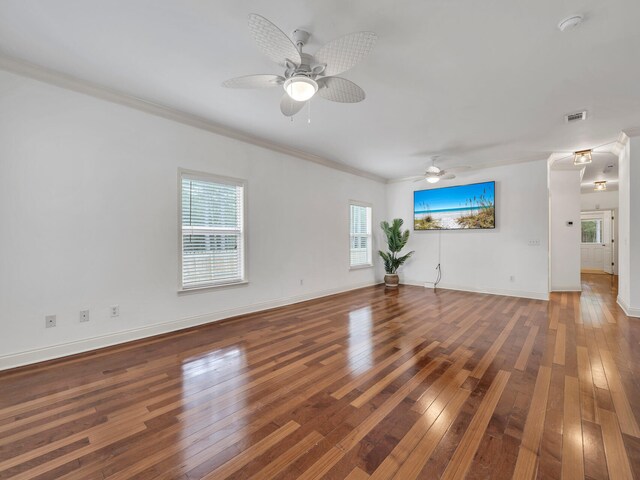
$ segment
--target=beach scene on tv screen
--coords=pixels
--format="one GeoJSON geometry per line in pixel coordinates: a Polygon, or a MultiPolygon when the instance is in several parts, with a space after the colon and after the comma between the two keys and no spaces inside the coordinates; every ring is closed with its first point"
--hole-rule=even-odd
{"type": "Polygon", "coordinates": [[[495,182],[482,183],[418,191],[414,192],[414,230],[463,229],[490,229],[495,227],[495,182]]]}

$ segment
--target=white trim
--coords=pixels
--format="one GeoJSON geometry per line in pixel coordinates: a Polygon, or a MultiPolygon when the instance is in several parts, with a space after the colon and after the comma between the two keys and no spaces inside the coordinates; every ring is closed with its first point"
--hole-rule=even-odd
{"type": "Polygon", "coordinates": [[[0,54],[0,69],[16,74],[63,88],[129,107],[153,115],[214,133],[220,135],[325,166],[331,168],[382,183],[386,183],[387,179],[369,172],[350,166],[340,162],[284,145],[235,129],[214,122],[205,118],[130,95],[44,67],[13,57],[0,54]]]}
{"type": "Polygon", "coordinates": [[[373,209],[373,205],[372,203],[354,200],[349,200],[349,205],[353,205],[357,206],[366,207],[373,209]]]}
{"type": "Polygon", "coordinates": [[[573,285],[575,286],[561,286],[553,287],[552,285],[550,292],[582,292],[582,290],[581,285],[577,286],[573,285]]]}
{"type": "MultiPolygon", "coordinates": [[[[447,284],[439,283],[437,287],[439,289],[460,291],[485,294],[505,296],[542,300],[549,301],[549,293],[541,292],[533,292],[491,288],[481,288],[447,284]]],[[[401,284],[417,286],[432,289],[433,287],[433,283],[415,280],[401,279],[401,284]]]]}
{"type": "Polygon", "coordinates": [[[158,335],[218,321],[238,316],[293,304],[376,285],[380,282],[374,281],[346,287],[329,289],[307,294],[299,295],[276,300],[267,301],[207,314],[195,316],[115,333],[90,338],[58,345],[0,356],[0,371],[30,364],[59,358],[158,335]]]}
{"type": "Polygon", "coordinates": [[[243,280],[245,281],[240,281],[225,283],[214,284],[189,288],[178,289],[178,295],[185,295],[199,293],[204,293],[219,289],[225,288],[229,288],[241,286],[245,286],[249,284],[249,280],[243,280]]]}
{"type": "Polygon", "coordinates": [[[617,299],[617,303],[628,317],[636,317],[640,318],[640,308],[633,308],[629,306],[622,300],[620,296],[618,296],[617,299]]]}
{"type": "Polygon", "coordinates": [[[372,264],[364,264],[360,265],[352,266],[348,269],[351,271],[354,270],[358,270],[370,268],[373,268],[374,265],[372,264]]]}
{"type": "MultiPolygon", "coordinates": [[[[348,260],[349,270],[357,270],[359,269],[373,267],[373,204],[355,200],[349,200],[348,205],[348,235],[349,239],[348,260]],[[369,210],[369,226],[368,242],[369,246],[368,259],[369,262],[365,264],[361,264],[351,265],[351,241],[353,236],[351,233],[351,206],[356,206],[370,209],[369,210]]],[[[357,235],[362,236],[362,233],[357,235]]]]}
{"type": "Polygon", "coordinates": [[[178,293],[181,294],[208,290],[215,288],[246,284],[248,283],[248,259],[249,255],[248,248],[248,204],[248,180],[217,175],[209,173],[186,169],[178,167],[178,193],[177,197],[178,205],[178,220],[177,224],[178,234],[178,253],[179,257],[178,262],[178,293]],[[215,284],[199,285],[191,287],[184,287],[183,283],[183,237],[184,231],[182,225],[182,181],[184,178],[196,181],[204,181],[238,187],[242,187],[242,213],[240,234],[242,242],[242,249],[240,261],[242,277],[238,280],[223,282],[215,284]]]}

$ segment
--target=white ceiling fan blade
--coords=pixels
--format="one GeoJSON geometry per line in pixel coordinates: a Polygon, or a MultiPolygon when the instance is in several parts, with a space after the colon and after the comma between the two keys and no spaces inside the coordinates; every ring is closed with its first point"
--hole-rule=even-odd
{"type": "Polygon", "coordinates": [[[450,180],[455,178],[457,177],[453,174],[447,174],[443,176],[440,178],[443,180],[450,180]]]}
{"type": "Polygon", "coordinates": [[[260,88],[268,88],[281,85],[285,80],[283,76],[267,74],[259,74],[255,75],[250,75],[233,78],[223,82],[223,86],[229,88],[245,88],[249,89],[260,88]]]}
{"type": "Polygon", "coordinates": [[[356,103],[365,99],[365,92],[359,86],[352,82],[343,78],[337,77],[326,77],[318,80],[319,88],[317,94],[321,97],[331,101],[343,103],[356,103]]]}
{"type": "Polygon", "coordinates": [[[272,60],[280,65],[284,66],[287,59],[299,65],[302,61],[299,51],[287,35],[283,33],[280,29],[264,17],[251,13],[248,22],[249,29],[255,41],[260,49],[272,60]]]}
{"type": "Polygon", "coordinates": [[[334,40],[323,46],[314,56],[316,62],[327,65],[324,74],[328,76],[337,75],[350,69],[362,60],[372,49],[377,39],[376,33],[366,31],[349,34],[334,40]]]}
{"type": "Polygon", "coordinates": [[[422,176],[423,177],[419,177],[413,181],[415,182],[413,183],[421,182],[426,180],[426,177],[422,176]]]}
{"type": "Polygon", "coordinates": [[[282,98],[280,104],[280,108],[282,112],[285,116],[290,117],[294,115],[300,111],[304,106],[307,102],[300,102],[293,100],[286,92],[282,98]]]}

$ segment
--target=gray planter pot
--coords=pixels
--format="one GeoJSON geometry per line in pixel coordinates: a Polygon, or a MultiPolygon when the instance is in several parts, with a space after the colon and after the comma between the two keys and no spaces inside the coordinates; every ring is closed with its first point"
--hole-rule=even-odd
{"type": "Polygon", "coordinates": [[[388,287],[393,288],[397,288],[399,284],[399,278],[397,274],[386,274],[384,277],[385,286],[388,287]]]}

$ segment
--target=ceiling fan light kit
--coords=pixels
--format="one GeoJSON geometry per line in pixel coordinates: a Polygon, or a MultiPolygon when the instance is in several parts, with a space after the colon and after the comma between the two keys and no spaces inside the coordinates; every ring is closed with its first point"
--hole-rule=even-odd
{"type": "Polygon", "coordinates": [[[316,95],[327,100],[342,103],[356,103],[365,99],[365,92],[356,84],[346,79],[337,76],[358,64],[372,49],[377,39],[376,33],[366,31],[349,34],[334,40],[325,45],[313,55],[301,52],[311,34],[298,28],[293,33],[293,41],[276,26],[264,17],[256,14],[250,14],[248,24],[249,30],[259,48],[272,60],[285,68],[284,75],[263,74],[238,77],[223,82],[223,86],[229,88],[267,88],[282,85],[285,91],[280,103],[281,112],[286,116],[291,117],[297,113],[316,95]]]}
{"type": "Polygon", "coordinates": [[[318,90],[318,84],[312,79],[305,76],[297,76],[287,79],[283,84],[285,92],[294,100],[298,102],[305,102],[311,99],[315,95],[318,90]]]}

